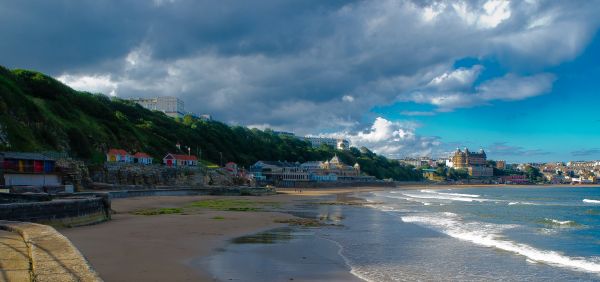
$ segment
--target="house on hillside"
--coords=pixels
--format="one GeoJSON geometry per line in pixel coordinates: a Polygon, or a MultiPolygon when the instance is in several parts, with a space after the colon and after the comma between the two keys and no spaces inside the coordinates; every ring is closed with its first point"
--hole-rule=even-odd
{"type": "Polygon", "coordinates": [[[135,163],[146,165],[149,165],[153,163],[153,158],[149,155],[145,153],[141,152],[137,152],[137,153],[133,155],[134,164],[135,163]]]}
{"type": "Polygon", "coordinates": [[[133,156],[131,155],[126,151],[122,149],[115,149],[113,148],[108,151],[106,155],[107,159],[107,162],[115,162],[132,163],[133,161],[133,156]]]}
{"type": "Polygon", "coordinates": [[[39,153],[9,152],[0,152],[0,165],[2,166],[0,178],[2,178],[1,182],[7,187],[10,186],[37,186],[41,187],[46,186],[57,186],[61,185],[61,180],[55,165],[55,160],[39,153]]]}
{"type": "Polygon", "coordinates": [[[163,159],[163,164],[164,164],[169,167],[188,166],[197,166],[198,164],[198,159],[196,156],[192,155],[184,155],[168,153],[163,159]]]}

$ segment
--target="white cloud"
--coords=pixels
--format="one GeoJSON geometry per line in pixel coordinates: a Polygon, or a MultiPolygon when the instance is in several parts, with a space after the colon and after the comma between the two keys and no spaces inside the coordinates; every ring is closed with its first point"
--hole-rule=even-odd
{"type": "Polygon", "coordinates": [[[495,100],[503,100],[507,101],[514,100],[520,100],[544,94],[548,92],[552,89],[552,85],[555,79],[555,75],[545,73],[524,77],[520,77],[513,74],[509,74],[501,78],[488,81],[477,87],[477,96],[481,99],[486,101],[495,100]]]}
{"type": "Polygon", "coordinates": [[[360,147],[364,146],[379,154],[394,158],[399,158],[409,156],[434,156],[444,155],[443,151],[440,147],[442,144],[437,137],[427,137],[416,134],[416,130],[418,125],[412,122],[405,122],[391,121],[382,117],[377,117],[369,128],[362,131],[354,132],[339,132],[328,134],[322,134],[319,136],[336,137],[344,136],[342,137],[349,139],[350,143],[355,147],[360,147]]]}
{"type": "Polygon", "coordinates": [[[116,96],[117,94],[118,84],[112,80],[110,75],[74,75],[64,74],[56,78],[60,81],[64,83],[74,89],[82,91],[86,91],[94,93],[101,93],[105,94],[107,93],[111,96],[116,96]]]}
{"type": "Polygon", "coordinates": [[[437,2],[429,6],[427,6],[423,8],[422,12],[422,16],[425,21],[428,22],[434,21],[437,17],[440,14],[447,8],[446,4],[442,2],[437,2]]]}
{"type": "Polygon", "coordinates": [[[482,14],[479,19],[479,24],[484,27],[489,28],[493,28],[497,26],[502,22],[507,19],[511,17],[510,2],[507,0],[490,0],[485,3],[483,7],[485,11],[485,14],[482,14]]]}
{"type": "Polygon", "coordinates": [[[459,108],[465,108],[480,105],[484,105],[496,100],[511,101],[521,100],[536,96],[542,95],[551,91],[555,78],[554,74],[542,73],[529,76],[521,76],[511,73],[501,77],[490,79],[478,85],[474,84],[480,71],[478,65],[470,69],[462,69],[446,72],[436,77],[426,84],[422,86],[415,86],[411,92],[400,95],[399,99],[402,101],[410,101],[423,104],[429,104],[437,106],[437,112],[447,112],[459,108]]]}
{"type": "Polygon", "coordinates": [[[454,3],[452,6],[459,17],[464,20],[467,24],[476,26],[477,28],[488,29],[497,27],[501,23],[511,17],[510,1],[502,0],[489,0],[481,7],[471,7],[467,2],[463,1],[454,3]]]}
{"type": "Polygon", "coordinates": [[[346,102],[352,102],[354,101],[354,97],[349,95],[344,95],[342,98],[343,101],[346,102]]]}
{"type": "Polygon", "coordinates": [[[434,88],[445,90],[454,89],[458,89],[466,87],[471,87],[476,78],[477,78],[483,69],[482,65],[476,65],[471,68],[461,68],[449,71],[442,74],[434,78],[429,82],[427,86],[436,87],[434,88]]]}

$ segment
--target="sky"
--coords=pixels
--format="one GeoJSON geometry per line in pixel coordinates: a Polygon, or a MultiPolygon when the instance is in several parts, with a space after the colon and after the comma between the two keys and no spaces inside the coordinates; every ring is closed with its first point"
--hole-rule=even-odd
{"type": "Polygon", "coordinates": [[[517,1],[445,1],[423,0],[418,1],[268,0],[259,1],[133,0],[107,1],[87,0],[8,0],[0,2],[0,64],[10,68],[32,69],[51,75],[75,89],[125,98],[136,97],[176,96],[184,101],[186,110],[200,114],[211,114],[213,118],[229,124],[294,132],[298,135],[345,137],[355,146],[365,146],[378,153],[394,158],[427,156],[436,158],[446,157],[457,148],[484,149],[490,159],[512,162],[538,162],[600,159],[600,34],[600,0],[550,1],[527,0],[517,1]]]}

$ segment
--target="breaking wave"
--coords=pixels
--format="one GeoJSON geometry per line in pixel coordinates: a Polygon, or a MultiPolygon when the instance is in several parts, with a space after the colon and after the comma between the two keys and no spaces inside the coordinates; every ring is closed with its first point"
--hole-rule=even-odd
{"type": "Polygon", "coordinates": [[[567,220],[563,221],[554,219],[547,218],[543,218],[545,219],[539,221],[539,223],[549,226],[558,227],[574,227],[579,226],[581,225],[576,222],[571,220],[567,220]]]}
{"type": "MultiPolygon", "coordinates": [[[[477,222],[464,222],[457,214],[446,212],[441,213],[434,213],[406,216],[401,217],[404,222],[409,222],[414,223],[435,229],[452,237],[486,247],[491,247],[507,251],[524,256],[531,262],[538,262],[550,264],[561,267],[580,270],[595,273],[600,273],[600,261],[581,257],[570,257],[555,251],[549,250],[540,250],[529,245],[511,241],[502,235],[503,231],[518,226],[512,225],[505,225],[477,222]]],[[[560,221],[549,219],[549,221],[560,225],[565,224],[569,224],[570,221],[560,221]]]]}
{"type": "Polygon", "coordinates": [[[409,197],[414,198],[424,199],[445,200],[455,201],[470,202],[476,201],[479,202],[487,201],[487,199],[480,198],[480,195],[467,194],[453,193],[447,193],[439,192],[432,190],[422,190],[418,192],[403,192],[402,194],[409,197]]]}

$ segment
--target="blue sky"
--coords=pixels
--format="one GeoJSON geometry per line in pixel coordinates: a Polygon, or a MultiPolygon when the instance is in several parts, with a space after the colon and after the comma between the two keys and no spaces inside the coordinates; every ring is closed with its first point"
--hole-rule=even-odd
{"type": "Polygon", "coordinates": [[[353,146],[365,146],[378,153],[394,158],[426,156],[446,157],[457,147],[484,148],[490,157],[511,162],[556,161],[600,159],[600,119],[597,115],[600,41],[600,0],[577,0],[569,1],[535,0],[506,1],[502,0],[388,0],[372,1],[350,0],[272,0],[250,1],[195,0],[111,1],[28,0],[0,2],[0,64],[10,68],[34,69],[51,75],[75,89],[125,98],[136,97],[176,96],[184,101],[188,112],[206,113],[225,123],[294,132],[299,135],[335,136],[349,139],[353,146]]]}
{"type": "MultiPolygon", "coordinates": [[[[575,59],[546,70],[558,76],[552,90],[540,96],[518,101],[499,101],[482,106],[457,110],[451,112],[432,115],[407,117],[422,125],[418,131],[423,135],[437,135],[447,143],[454,144],[458,147],[485,148],[491,158],[504,159],[514,162],[537,161],[600,160],[600,63],[600,38],[597,34],[581,54],[575,59]]],[[[433,106],[406,102],[383,107],[377,107],[372,112],[391,120],[407,119],[403,111],[419,111],[426,112],[433,111],[433,106]]],[[[493,62],[482,62],[486,69],[494,75],[503,72],[502,67],[493,62]]],[[[465,66],[479,61],[475,59],[458,60],[454,67],[465,66]]]]}

